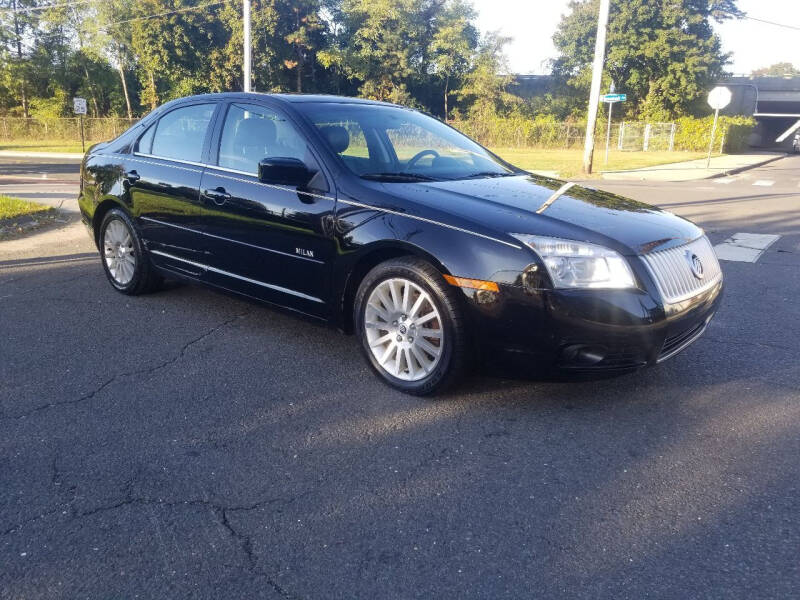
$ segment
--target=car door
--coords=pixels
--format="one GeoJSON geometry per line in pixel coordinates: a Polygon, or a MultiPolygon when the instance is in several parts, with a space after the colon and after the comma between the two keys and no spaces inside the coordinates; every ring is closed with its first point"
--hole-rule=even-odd
{"type": "Polygon", "coordinates": [[[283,113],[263,105],[232,102],[227,106],[212,143],[211,160],[203,174],[201,183],[202,213],[202,229],[207,235],[207,244],[216,284],[315,316],[327,316],[329,308],[330,266],[336,251],[331,229],[335,197],[316,157],[300,129],[283,113]],[[258,164],[262,159],[275,157],[298,158],[316,173],[307,186],[301,190],[296,187],[263,183],[258,179],[258,164]]]}
{"type": "Polygon", "coordinates": [[[133,155],[126,160],[125,185],[129,186],[133,215],[154,261],[171,269],[197,276],[203,272],[194,263],[203,261],[203,239],[200,230],[200,197],[199,190],[203,167],[203,160],[211,127],[212,118],[219,103],[203,102],[180,106],[166,113],[144,131],[136,143],[133,155]]]}

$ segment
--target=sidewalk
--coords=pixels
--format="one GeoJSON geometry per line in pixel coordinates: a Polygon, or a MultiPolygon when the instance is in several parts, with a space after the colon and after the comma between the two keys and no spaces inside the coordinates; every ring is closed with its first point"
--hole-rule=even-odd
{"type": "Polygon", "coordinates": [[[706,168],[707,159],[701,159],[684,162],[660,165],[631,170],[602,172],[602,177],[609,180],[666,181],[672,182],[697,180],[723,176],[732,174],[762,165],[787,156],[784,152],[755,152],[747,154],[737,154],[712,157],[710,167],[706,168]]]}
{"type": "Polygon", "coordinates": [[[7,150],[0,150],[0,158],[35,158],[62,159],[71,162],[75,161],[80,162],[84,155],[83,153],[51,152],[43,152],[27,151],[23,150],[19,151],[7,150]]]}

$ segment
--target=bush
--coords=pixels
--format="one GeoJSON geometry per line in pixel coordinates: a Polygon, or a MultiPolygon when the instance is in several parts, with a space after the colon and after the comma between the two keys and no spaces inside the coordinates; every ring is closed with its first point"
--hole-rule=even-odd
{"type": "MultiPolygon", "coordinates": [[[[452,125],[485,146],[498,147],[576,148],[583,146],[585,121],[564,122],[558,121],[552,116],[539,115],[533,118],[516,113],[504,117],[493,115],[482,119],[472,118],[453,120],[452,125]]],[[[702,118],[685,117],[677,120],[673,150],[704,151],[708,148],[713,121],[713,116],[702,118]]],[[[719,119],[714,150],[719,150],[718,144],[724,139],[724,152],[740,152],[746,148],[748,137],[756,123],[751,117],[723,116],[719,119]]],[[[651,123],[654,136],[650,138],[649,150],[666,150],[669,144],[669,134],[671,123],[651,123]]],[[[628,140],[641,151],[646,123],[627,121],[626,132],[638,131],[639,139],[628,140]]],[[[603,143],[606,124],[605,119],[599,118],[597,126],[597,144],[603,143]]],[[[612,123],[612,145],[616,148],[619,120],[612,123]]]]}
{"type": "MultiPolygon", "coordinates": [[[[714,118],[711,116],[703,118],[684,117],[676,120],[675,150],[704,151],[708,149],[714,118]]],[[[724,135],[724,152],[739,152],[747,148],[748,137],[756,123],[752,117],[734,116],[720,116],[715,137],[715,151],[720,147],[716,145],[721,142],[724,135]]]]}
{"type": "Polygon", "coordinates": [[[482,119],[467,119],[454,121],[452,125],[485,146],[514,147],[567,148],[582,146],[586,123],[557,121],[554,117],[541,115],[534,118],[530,118],[520,114],[513,114],[506,117],[492,116],[482,119]]]}

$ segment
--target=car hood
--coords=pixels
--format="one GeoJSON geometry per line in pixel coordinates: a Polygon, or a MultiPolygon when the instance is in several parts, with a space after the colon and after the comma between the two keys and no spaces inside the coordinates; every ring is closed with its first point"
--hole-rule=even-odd
{"type": "Polygon", "coordinates": [[[384,184],[384,188],[404,203],[422,205],[443,220],[450,214],[462,223],[471,222],[478,231],[490,230],[496,234],[522,233],[566,238],[605,244],[628,254],[636,254],[678,245],[697,238],[703,231],[687,220],[653,206],[589,187],[574,185],[551,203],[543,207],[546,201],[566,182],[541,176],[526,174],[493,178],[402,184],[384,184]]]}

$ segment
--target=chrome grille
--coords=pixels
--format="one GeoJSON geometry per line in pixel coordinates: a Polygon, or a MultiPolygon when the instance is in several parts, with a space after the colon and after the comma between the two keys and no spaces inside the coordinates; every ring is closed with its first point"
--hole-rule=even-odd
{"type": "Polygon", "coordinates": [[[676,303],[701,293],[716,284],[723,276],[715,253],[708,239],[704,236],[687,244],[677,247],[645,254],[642,258],[653,276],[665,301],[669,303],[676,303]],[[702,263],[703,275],[700,279],[694,275],[691,264],[691,255],[696,255],[702,263]]]}

